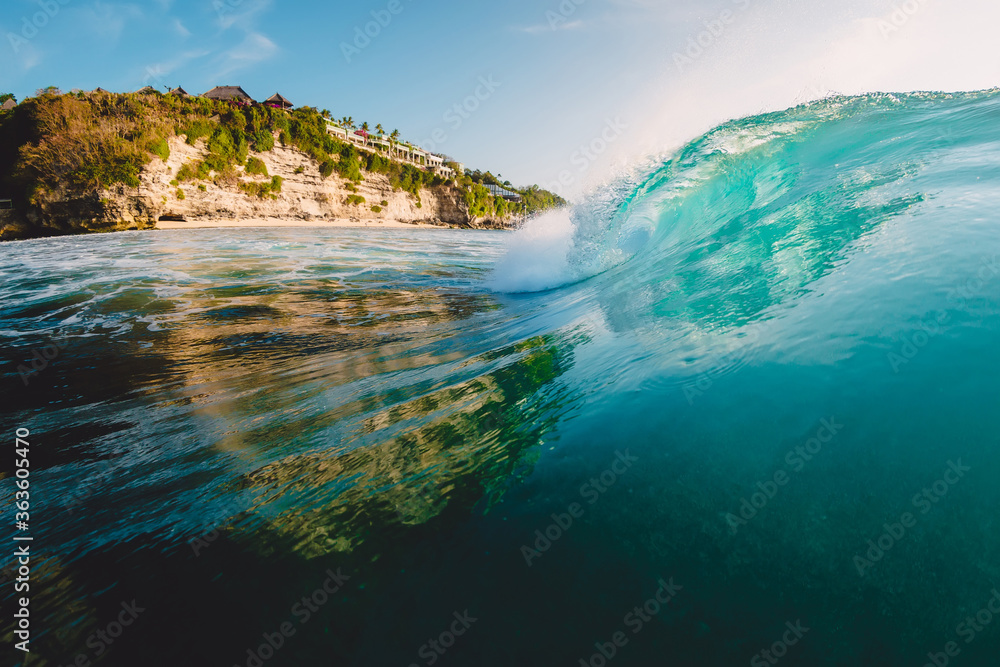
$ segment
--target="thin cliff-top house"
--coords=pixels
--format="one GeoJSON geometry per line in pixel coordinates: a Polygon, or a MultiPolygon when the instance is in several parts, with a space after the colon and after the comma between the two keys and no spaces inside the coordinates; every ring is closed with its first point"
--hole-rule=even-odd
{"type": "Polygon", "coordinates": [[[178,96],[183,98],[192,97],[189,93],[181,87],[178,87],[169,91],[168,94],[178,96]]]}
{"type": "Polygon", "coordinates": [[[16,106],[16,102],[12,99],[8,99],[0,106],[0,110],[5,111],[13,110],[16,106]]]}
{"type": "Polygon", "coordinates": [[[487,184],[487,187],[491,195],[495,197],[499,197],[512,202],[522,202],[522,195],[495,184],[487,184]]]}
{"type": "Polygon", "coordinates": [[[273,107],[287,110],[292,108],[293,104],[289,100],[278,93],[276,93],[263,102],[264,104],[273,107]]]}
{"type": "Polygon", "coordinates": [[[202,95],[202,97],[219,101],[225,101],[241,105],[251,105],[256,103],[240,86],[217,86],[202,95]]]}

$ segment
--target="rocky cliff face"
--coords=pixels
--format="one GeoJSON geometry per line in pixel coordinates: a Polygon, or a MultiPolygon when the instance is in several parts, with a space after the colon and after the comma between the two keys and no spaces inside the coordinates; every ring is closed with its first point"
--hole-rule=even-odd
{"type": "Polygon", "coordinates": [[[160,219],[208,220],[273,219],[299,220],[332,219],[363,221],[387,220],[475,228],[508,228],[514,223],[512,219],[478,219],[471,216],[458,187],[444,186],[421,190],[419,200],[410,193],[393,190],[386,176],[364,172],[364,182],[354,185],[335,174],[323,179],[315,162],[297,149],[276,145],[272,151],[250,154],[266,164],[267,177],[247,174],[240,167],[237,181],[223,184],[193,181],[170,185],[182,164],[199,162],[206,154],[203,139],[191,147],[179,136],[169,140],[170,155],[166,162],[156,156],[143,170],[139,187],[117,186],[109,190],[80,193],[58,192],[48,194],[44,200],[21,215],[17,213],[0,218],[0,239],[91,231],[112,231],[153,228],[160,219]],[[248,194],[239,188],[239,183],[269,183],[274,175],[284,180],[279,193],[262,197],[248,194]],[[348,203],[348,196],[364,197],[364,203],[348,203]]]}

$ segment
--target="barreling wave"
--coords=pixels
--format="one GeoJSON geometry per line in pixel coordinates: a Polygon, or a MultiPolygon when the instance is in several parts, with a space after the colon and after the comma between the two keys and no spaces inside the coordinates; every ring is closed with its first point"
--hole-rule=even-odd
{"type": "MultiPolygon", "coordinates": [[[[593,278],[613,289],[624,285],[633,290],[652,284],[669,284],[674,297],[688,295],[726,310],[738,320],[801,290],[835,263],[849,247],[894,218],[926,204],[956,181],[968,180],[970,163],[982,150],[1000,140],[1000,92],[993,90],[973,93],[872,94],[854,97],[833,97],[778,112],[731,121],[688,143],[674,154],[594,192],[575,208],[554,212],[533,221],[517,236],[494,274],[493,287],[499,292],[529,292],[547,290],[593,278]]],[[[996,180],[996,171],[974,176],[996,180]]]]}

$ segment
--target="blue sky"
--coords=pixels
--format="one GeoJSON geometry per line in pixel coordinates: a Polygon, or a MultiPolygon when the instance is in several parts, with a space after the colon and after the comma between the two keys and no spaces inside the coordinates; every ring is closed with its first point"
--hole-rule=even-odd
{"type": "Polygon", "coordinates": [[[6,0],[0,27],[0,89],[24,98],[43,86],[130,91],[146,85],[177,86],[198,94],[218,84],[239,84],[258,100],[279,91],[298,105],[306,104],[400,131],[404,137],[477,168],[489,169],[520,185],[537,182],[571,195],[646,155],[660,153],[729,117],[788,105],[829,92],[862,92],[867,89],[966,88],[996,86],[1000,65],[987,26],[996,24],[998,10],[985,0],[908,0],[907,11],[893,16],[899,5],[889,0],[696,0],[518,0],[488,3],[415,0],[336,2],[260,0],[160,0],[126,3],[85,0],[6,0]]]}

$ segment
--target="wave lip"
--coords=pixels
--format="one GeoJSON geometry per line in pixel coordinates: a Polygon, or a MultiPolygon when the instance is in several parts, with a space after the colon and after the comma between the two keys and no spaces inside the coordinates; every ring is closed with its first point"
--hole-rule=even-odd
{"type": "Polygon", "coordinates": [[[1000,90],[967,93],[873,94],[853,97],[837,96],[781,111],[730,121],[690,142],[671,155],[590,193],[580,204],[533,219],[513,236],[488,285],[497,292],[521,293],[548,290],[597,276],[594,293],[627,302],[644,292],[642,308],[675,315],[679,309],[696,318],[712,312],[727,313],[733,324],[743,324],[768,308],[798,294],[833,267],[853,247],[893,219],[917,214],[944,191],[959,196],[952,184],[963,179],[965,189],[991,187],[992,173],[981,173],[972,184],[959,164],[1000,144],[1000,90]]]}

